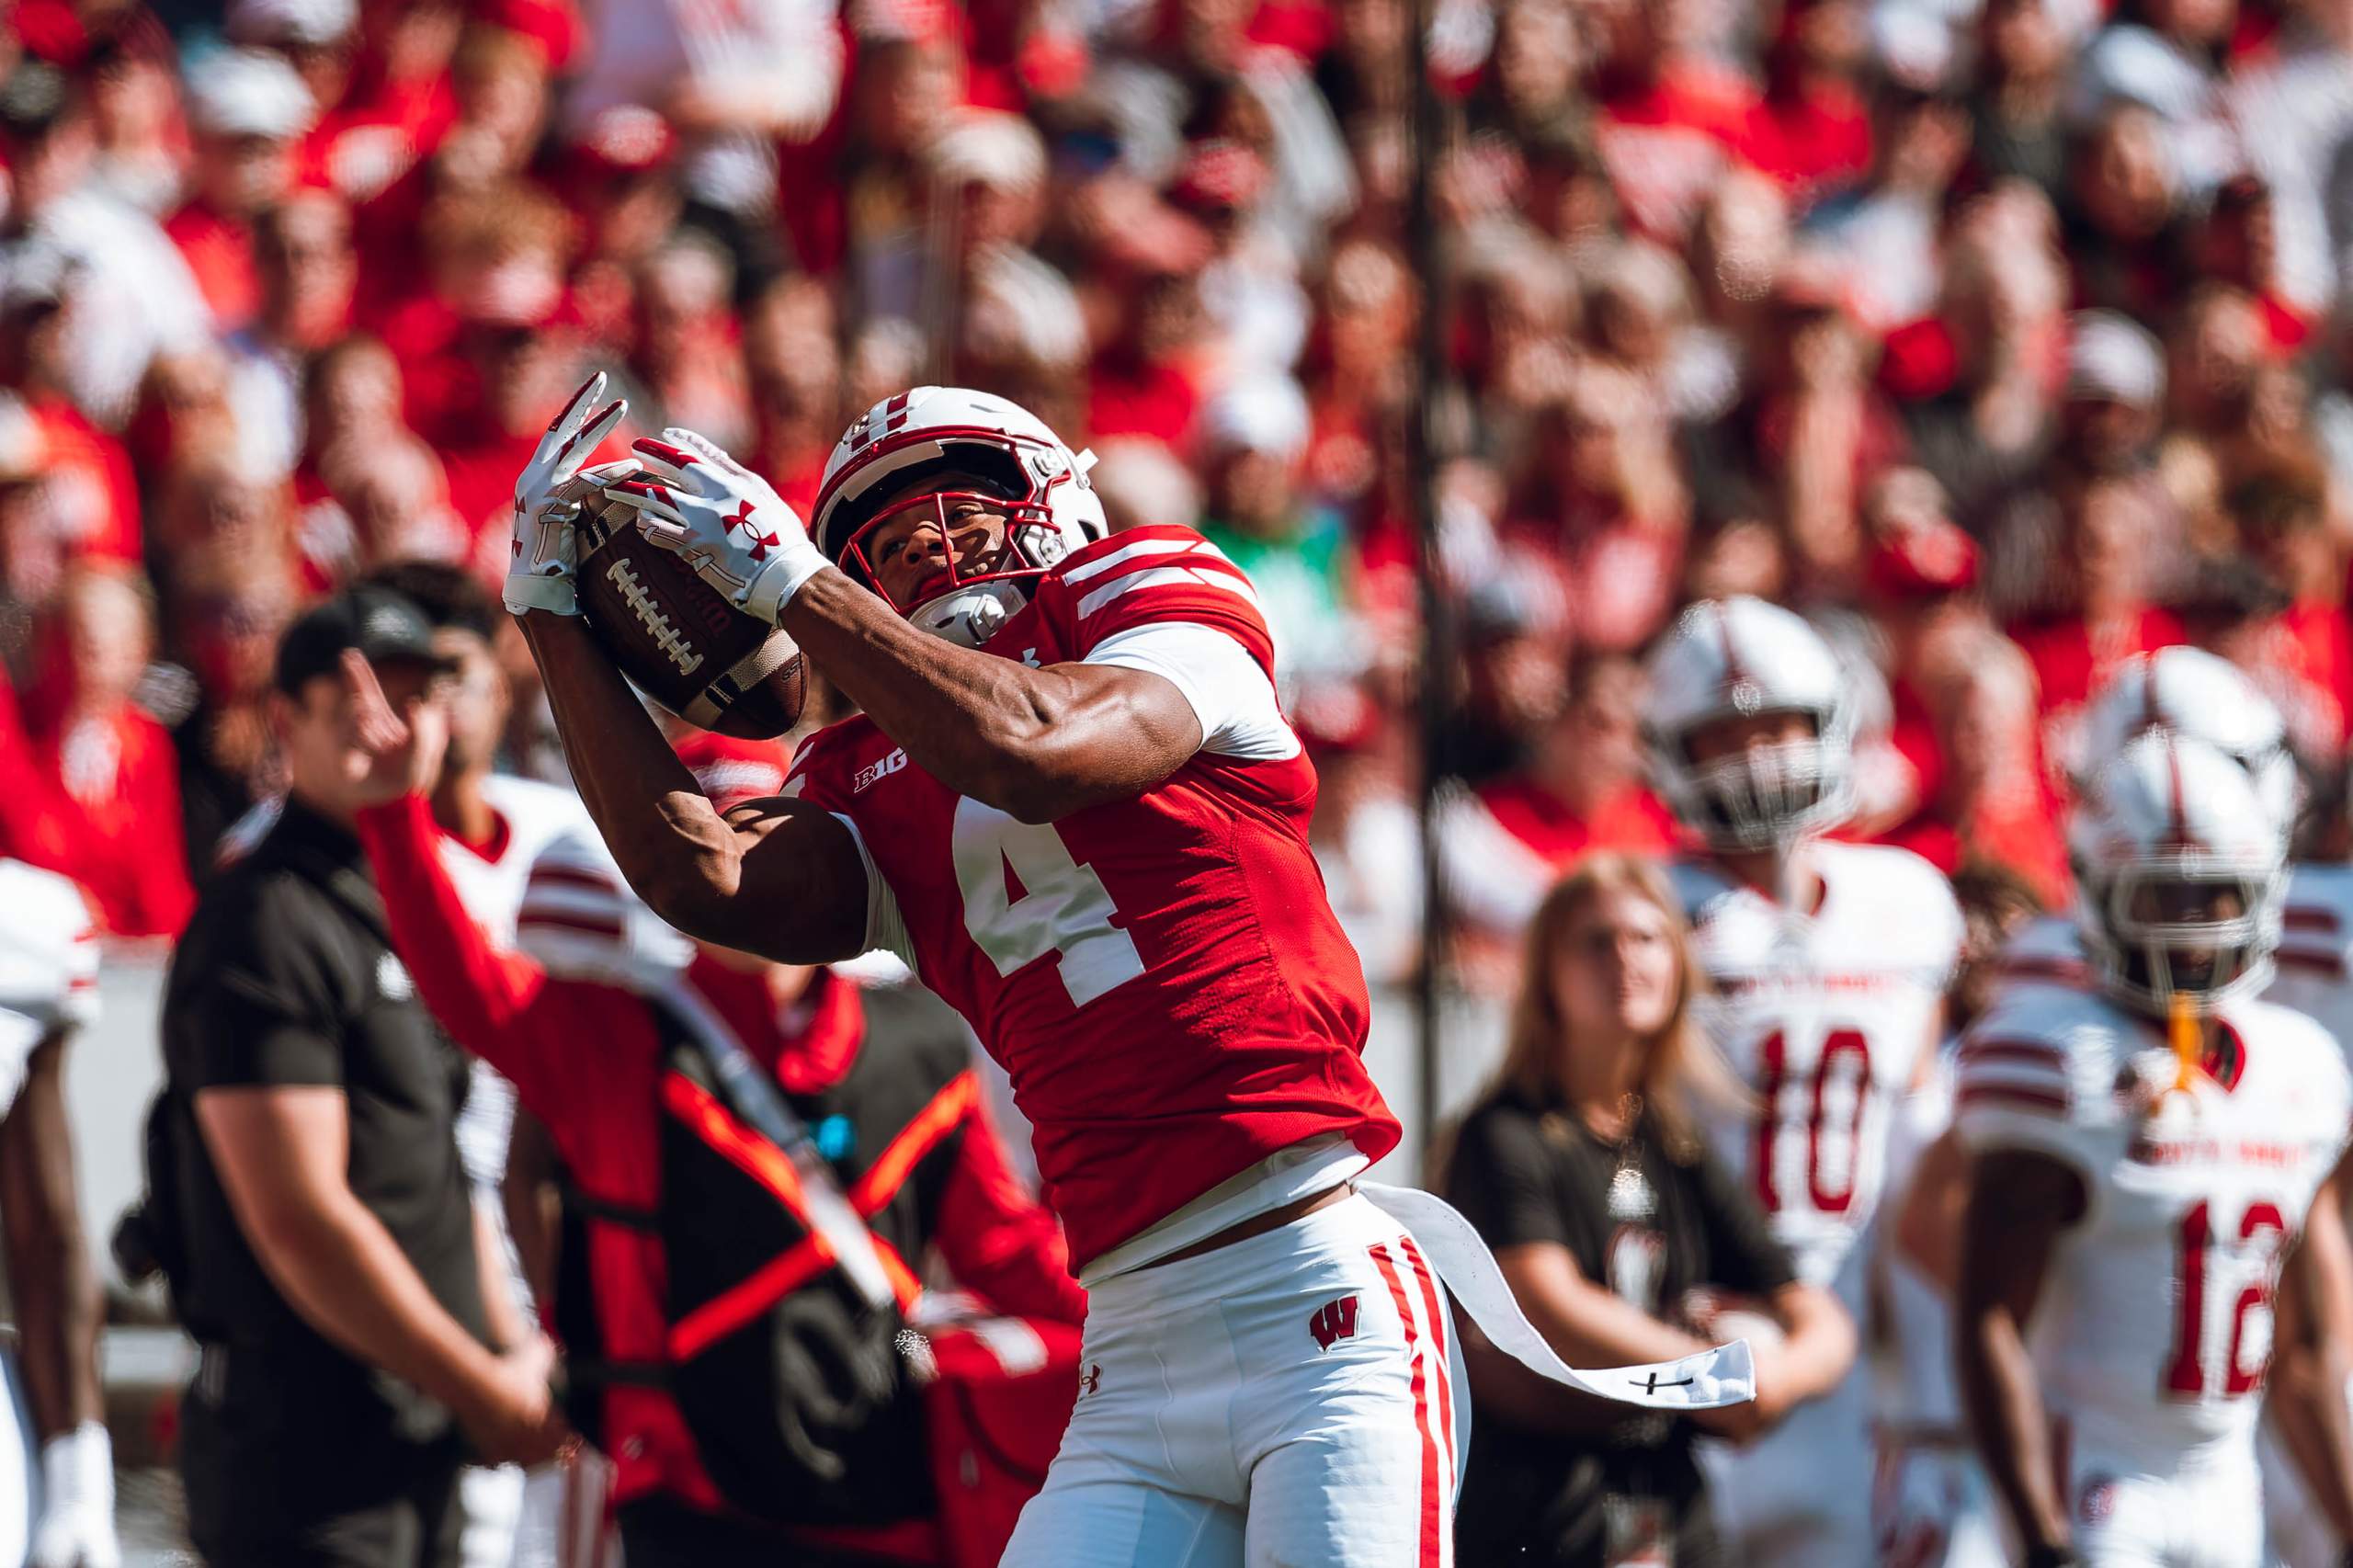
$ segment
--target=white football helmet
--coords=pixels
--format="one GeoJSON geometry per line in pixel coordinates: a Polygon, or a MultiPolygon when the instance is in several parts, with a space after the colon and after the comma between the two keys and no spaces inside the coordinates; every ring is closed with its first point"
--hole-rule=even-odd
{"type": "Polygon", "coordinates": [[[2268,982],[2280,933],[2286,879],[2283,834],[2247,771],[2232,756],[2187,734],[2157,728],[2128,743],[2075,810],[2072,845],[2080,895],[2079,922],[2091,971],[2101,988],[2130,1006],[2162,1017],[2177,995],[2188,997],[2201,1013],[2260,991],[2268,982]]]}
{"type": "Polygon", "coordinates": [[[588,834],[565,834],[545,846],[529,868],[517,923],[517,946],[556,977],[615,985],[642,994],[665,989],[693,958],[692,943],[652,911],[628,885],[605,846],[588,834]]]}
{"type": "Polygon", "coordinates": [[[866,561],[862,542],[881,522],[909,508],[929,508],[945,528],[946,506],[960,498],[977,498],[1010,518],[1006,554],[984,570],[959,572],[952,564],[917,604],[892,606],[917,627],[967,646],[979,646],[1027,602],[1035,580],[1071,551],[1108,533],[1103,506],[1086,476],[1094,460],[1092,451],[1074,453],[1037,416],[1004,397],[968,389],[923,386],[880,402],[851,425],[835,447],[824,472],[810,530],[813,540],[827,558],[889,600],[866,561]],[[972,482],[967,487],[888,502],[915,480],[943,475],[972,482]]]}
{"type": "Polygon", "coordinates": [[[2096,792],[2101,773],[2138,736],[2153,729],[2168,729],[2204,744],[2234,759],[2252,778],[2270,817],[2285,834],[2292,830],[2300,808],[2302,784],[2280,712],[2247,677],[2224,659],[2190,646],[2173,646],[2128,659],[2094,697],[2085,711],[2069,775],[2079,801],[2096,792]]]}
{"type": "Polygon", "coordinates": [[[1800,616],[1759,599],[1744,596],[1691,605],[1651,660],[1644,726],[1656,782],[1680,820],[1719,850],[1753,851],[1779,847],[1835,825],[1851,813],[1854,790],[1852,705],[1838,660],[1823,638],[1800,616]],[[1813,733],[1807,739],[1755,745],[1703,764],[1691,751],[1693,736],[1712,724],[1781,713],[1798,713],[1811,720],[1813,733]]]}

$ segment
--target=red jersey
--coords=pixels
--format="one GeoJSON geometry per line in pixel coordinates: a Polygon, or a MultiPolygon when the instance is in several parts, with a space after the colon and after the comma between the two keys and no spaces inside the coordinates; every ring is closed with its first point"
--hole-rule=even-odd
{"type": "MultiPolygon", "coordinates": [[[[924,983],[964,1017],[1010,1076],[1018,1106],[1033,1125],[1040,1174],[1077,1261],[1090,1260],[1287,1147],[1336,1134],[1376,1160],[1396,1144],[1400,1132],[1360,1062],[1370,1007],[1359,964],[1329,905],[1307,838],[1316,775],[1287,729],[1288,756],[1221,756],[1208,747],[1139,797],[1088,807],[1051,824],[1025,824],[930,778],[867,716],[820,731],[801,748],[787,790],[826,807],[856,828],[904,926],[906,956],[924,983]]],[[[1152,627],[1204,628],[1234,640],[1270,682],[1274,645],[1246,577],[1194,530],[1161,526],[1125,532],[1074,551],[1050,573],[985,651],[1036,665],[1084,660],[1114,639],[1152,627]]]]}

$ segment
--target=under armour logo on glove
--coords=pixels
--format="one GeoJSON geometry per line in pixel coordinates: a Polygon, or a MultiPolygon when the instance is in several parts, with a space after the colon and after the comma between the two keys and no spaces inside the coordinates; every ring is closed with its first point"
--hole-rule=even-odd
{"type": "Polygon", "coordinates": [[[635,446],[645,465],[645,478],[612,486],[605,494],[638,508],[640,532],[650,542],[675,552],[704,580],[746,613],[774,625],[785,602],[827,563],[809,540],[801,520],[767,483],[716,446],[692,432],[672,428],[661,439],[642,438],[635,446]]]}
{"type": "Polygon", "coordinates": [[[739,528],[745,533],[748,557],[754,562],[765,562],[768,551],[780,543],[779,536],[773,532],[763,534],[756,524],[751,520],[756,505],[748,499],[742,502],[736,514],[725,519],[730,532],[739,528]]]}
{"type": "Polygon", "coordinates": [[[1324,1304],[1311,1317],[1309,1328],[1321,1351],[1328,1351],[1337,1340],[1355,1336],[1359,1299],[1352,1293],[1324,1304]]]}

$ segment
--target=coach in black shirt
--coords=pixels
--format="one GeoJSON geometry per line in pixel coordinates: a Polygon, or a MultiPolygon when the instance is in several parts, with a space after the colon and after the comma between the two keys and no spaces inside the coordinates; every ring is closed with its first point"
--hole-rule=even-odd
{"type": "MultiPolygon", "coordinates": [[[[1613,1366],[1674,1359],[1745,1333],[1716,1315],[1729,1299],[1774,1322],[1751,1340],[1757,1358],[1755,1403],[1686,1417],[1613,1407],[1563,1393],[1490,1355],[1470,1359],[1479,1440],[1472,1447],[1457,1517],[1460,1562],[1709,1568],[1723,1562],[1691,1444],[1701,1431],[1745,1441],[1837,1383],[1855,1357],[1852,1323],[1828,1292],[1795,1283],[1790,1260],[1756,1205],[1709,1154],[1693,1123],[1687,1093],[1709,1086],[1711,1056],[1686,1013],[1699,980],[1680,915],[1661,871],[1634,857],[1594,856],[1549,896],[1530,925],[1527,968],[1502,1077],[1461,1124],[1444,1170],[1446,1192],[1487,1241],[1529,1319],[1572,1365],[1613,1366]]],[[[1736,1095],[1715,1062],[1716,1090],[1736,1095]]],[[[1866,1484],[1867,1477],[1836,1477],[1825,1484],[1866,1484]]]]}
{"type": "Polygon", "coordinates": [[[456,1475],[469,1452],[492,1460],[543,1459],[565,1435],[549,1400],[547,1343],[507,1321],[515,1345],[499,1349],[484,1305],[473,1209],[453,1136],[467,1070],[432,1022],[388,944],[382,908],[350,824],[351,798],[372,767],[353,734],[350,665],[364,659],[415,723],[441,722],[429,629],[414,605],[381,590],[358,590],[329,601],[290,628],[278,654],[273,719],[291,784],[282,818],[254,851],[209,884],[176,956],[165,1002],[165,1162],[175,1296],[202,1354],[186,1403],[182,1456],[192,1538],[214,1565],[435,1565],[457,1562],[456,1475]]]}

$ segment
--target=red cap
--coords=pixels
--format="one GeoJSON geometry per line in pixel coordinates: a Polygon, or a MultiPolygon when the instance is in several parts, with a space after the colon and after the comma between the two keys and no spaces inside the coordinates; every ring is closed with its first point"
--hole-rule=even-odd
{"type": "Polygon", "coordinates": [[[1940,597],[1968,590],[1977,583],[1979,564],[1978,547],[1964,530],[1948,520],[1902,529],[1880,540],[1869,562],[1869,580],[1875,592],[1887,598],[1900,600],[1940,597]]]}

